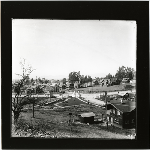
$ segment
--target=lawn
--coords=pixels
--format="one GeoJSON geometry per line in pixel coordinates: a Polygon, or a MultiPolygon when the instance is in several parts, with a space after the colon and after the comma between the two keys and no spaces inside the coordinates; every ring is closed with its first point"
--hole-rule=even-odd
{"type": "Polygon", "coordinates": [[[107,92],[116,91],[121,91],[125,90],[125,85],[115,85],[107,87],[108,86],[103,86],[103,87],[99,85],[100,86],[91,87],[83,88],[79,88],[78,91],[89,92],[96,92],[109,91],[107,92]]]}

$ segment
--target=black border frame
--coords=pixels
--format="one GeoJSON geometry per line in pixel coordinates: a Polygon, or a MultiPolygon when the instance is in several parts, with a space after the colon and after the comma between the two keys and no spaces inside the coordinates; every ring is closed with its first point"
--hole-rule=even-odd
{"type": "Polygon", "coordinates": [[[74,2],[64,1],[50,1],[36,1],[1,1],[1,30],[2,38],[1,44],[2,76],[2,108],[2,148],[9,149],[42,149],[46,148],[48,149],[52,148],[59,149],[79,149],[92,149],[96,148],[101,149],[103,148],[108,149],[130,149],[134,148],[138,149],[145,148],[149,148],[149,99],[148,95],[149,91],[148,81],[149,77],[149,24],[149,1],[114,1],[93,1],[95,2],[87,1],[78,1],[74,2]],[[13,18],[23,18],[46,19],[63,19],[67,20],[71,19],[76,20],[95,20],[136,20],[137,22],[137,100],[137,115],[138,119],[137,130],[137,140],[100,140],[78,139],[42,139],[20,138],[11,138],[10,135],[11,131],[10,130],[10,107],[11,91],[12,75],[11,71],[12,53],[11,21],[11,20],[13,18]]]}

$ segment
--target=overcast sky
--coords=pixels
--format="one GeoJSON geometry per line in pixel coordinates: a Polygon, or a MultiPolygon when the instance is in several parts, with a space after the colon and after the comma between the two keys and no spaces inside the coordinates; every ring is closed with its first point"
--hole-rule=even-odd
{"type": "Polygon", "coordinates": [[[105,77],[108,73],[115,74],[119,66],[131,67],[136,70],[136,21],[110,21],[88,20],[46,20],[24,19],[13,19],[12,22],[12,78],[15,79],[19,77],[15,73],[21,73],[21,67],[19,63],[24,57],[26,60],[26,64],[30,64],[36,70],[29,76],[34,78],[39,77],[49,79],[57,79],[68,78],[69,73],[73,71],[79,71],[83,75],[89,75],[93,77],[105,77]]]}

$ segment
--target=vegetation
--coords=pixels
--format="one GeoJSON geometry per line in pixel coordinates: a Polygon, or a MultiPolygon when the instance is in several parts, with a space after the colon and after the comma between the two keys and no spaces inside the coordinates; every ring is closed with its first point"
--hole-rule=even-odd
{"type": "Polygon", "coordinates": [[[133,79],[134,76],[133,75],[134,69],[129,67],[127,67],[121,66],[123,67],[119,67],[119,70],[118,68],[116,75],[115,73],[115,77],[117,77],[117,78],[122,80],[124,78],[129,78],[130,80],[133,79]]]}
{"type": "MultiPolygon", "coordinates": [[[[98,125],[96,120],[94,124],[89,125],[85,124],[79,123],[79,119],[77,115],[83,112],[94,112],[96,115],[96,117],[102,119],[100,114],[104,113],[104,109],[103,111],[100,107],[97,107],[89,105],[82,105],[74,107],[75,106],[63,108],[59,108],[52,110],[40,110],[35,111],[35,118],[32,118],[32,111],[30,110],[26,111],[28,112],[23,112],[20,117],[17,124],[16,129],[14,136],[30,137],[45,138],[91,138],[112,139],[128,139],[130,138],[126,136],[129,134],[129,130],[127,133],[127,130],[123,130],[113,127],[115,128],[113,128],[109,126],[108,130],[104,123],[98,123],[98,125]],[[72,119],[74,119],[73,123],[69,124],[69,115],[70,111],[72,114],[72,119]]],[[[104,118],[105,120],[105,115],[104,118]]]]}
{"type": "Polygon", "coordinates": [[[69,79],[71,83],[74,83],[76,81],[80,81],[81,84],[88,83],[88,82],[92,82],[92,80],[91,76],[87,75],[89,76],[85,75],[84,77],[84,75],[80,75],[80,71],[78,72],[73,72],[69,73],[69,79]]]}
{"type": "MultiPolygon", "coordinates": [[[[65,98],[59,99],[53,96],[53,88],[48,86],[45,87],[45,90],[49,92],[50,96],[49,98],[45,97],[37,97],[33,94],[45,93],[44,89],[40,85],[36,86],[34,90],[32,88],[28,90],[27,94],[23,96],[22,93],[22,89],[27,89],[29,85],[35,85],[37,82],[42,84],[46,84],[50,82],[49,80],[37,78],[39,79],[35,80],[32,77],[31,81],[29,77],[33,70],[31,67],[25,69],[25,60],[24,63],[21,63],[23,70],[22,78],[16,83],[12,86],[14,90],[15,95],[12,99],[12,106],[13,118],[15,126],[15,134],[17,130],[17,132],[20,136],[39,137],[46,137],[50,138],[57,137],[66,138],[64,137],[83,138],[99,138],[103,139],[107,138],[112,139],[126,139],[129,131],[111,127],[107,128],[103,121],[95,121],[94,124],[88,125],[79,123],[78,113],[87,112],[94,112],[97,118],[102,120],[106,118],[105,114],[105,110],[100,107],[93,106],[92,104],[86,103],[84,101],[81,101],[76,98],[71,98],[69,97],[68,101],[65,101],[65,98]],[[60,106],[65,108],[58,108],[55,104],[59,102],[58,106],[60,106]],[[73,120],[70,125],[69,122],[71,116],[73,120]],[[32,118],[34,111],[35,117],[32,118]],[[73,115],[69,116],[70,112],[73,115]],[[35,105],[35,111],[33,110],[35,105]],[[65,106],[70,106],[68,107],[63,107],[65,106]]],[[[80,91],[87,93],[109,91],[118,91],[125,90],[129,89],[129,90],[133,89],[133,86],[128,85],[115,85],[111,87],[105,87],[107,86],[102,87],[98,86],[78,89],[80,91]]],[[[111,79],[115,77],[119,80],[126,78],[133,79],[133,69],[123,66],[118,69],[114,77],[110,73],[104,78],[111,79]]],[[[80,71],[78,72],[71,72],[69,75],[69,81],[73,84],[78,81],[82,84],[92,82],[92,78],[89,76],[80,75],[80,71]]],[[[62,90],[67,87],[63,87],[66,83],[66,78],[63,78],[62,83],[62,90]]],[[[94,83],[95,85],[99,85],[100,79],[101,78],[97,77],[94,83]]],[[[103,96],[100,100],[104,100],[103,96]]]]}
{"type": "Polygon", "coordinates": [[[21,89],[25,84],[29,78],[28,78],[32,71],[33,71],[32,67],[25,68],[25,63],[25,59],[24,62],[22,62],[20,63],[22,67],[23,71],[23,74],[22,75],[18,74],[19,75],[23,78],[19,81],[18,82],[15,86],[14,89],[15,95],[16,96],[12,98],[12,108],[14,119],[14,124],[16,124],[20,114],[23,108],[23,106],[30,102],[34,102],[34,98],[32,98],[32,93],[28,94],[30,95],[25,95],[21,98],[20,98],[22,93],[21,89]]]}
{"type": "Polygon", "coordinates": [[[110,74],[106,75],[105,79],[110,79],[114,77],[109,73],[110,74]]]}
{"type": "Polygon", "coordinates": [[[83,102],[76,98],[70,98],[72,97],[68,98],[68,100],[60,103],[57,105],[62,106],[69,106],[78,105],[85,104],[87,103],[83,102]]]}
{"type": "Polygon", "coordinates": [[[104,91],[109,91],[107,92],[116,91],[122,91],[127,90],[125,88],[126,84],[122,85],[116,85],[107,87],[107,86],[102,87],[100,86],[91,87],[83,88],[79,88],[78,91],[82,91],[84,93],[98,93],[104,91]]]}

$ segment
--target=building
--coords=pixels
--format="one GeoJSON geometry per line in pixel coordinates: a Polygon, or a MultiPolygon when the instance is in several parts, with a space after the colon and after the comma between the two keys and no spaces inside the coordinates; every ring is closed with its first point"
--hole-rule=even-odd
{"type": "Polygon", "coordinates": [[[87,113],[83,113],[78,115],[79,117],[80,122],[83,123],[90,123],[90,124],[94,123],[94,119],[95,115],[93,112],[89,112],[87,113]]]}
{"type": "Polygon", "coordinates": [[[126,101],[125,103],[119,102],[113,103],[109,103],[107,106],[107,118],[108,122],[112,124],[114,126],[120,127],[121,128],[130,129],[135,128],[136,124],[136,102],[134,101],[126,101]]]}
{"type": "Polygon", "coordinates": [[[74,84],[74,88],[79,88],[79,81],[75,81],[74,84]]]}
{"type": "Polygon", "coordinates": [[[110,85],[113,85],[111,86],[115,85],[119,85],[120,83],[120,81],[116,78],[111,78],[110,83],[110,85]]]}
{"type": "Polygon", "coordinates": [[[136,71],[134,71],[133,74],[133,80],[136,80],[136,71]]]}
{"type": "Polygon", "coordinates": [[[101,85],[110,85],[111,81],[110,79],[101,79],[100,82],[101,85]]]}
{"type": "Polygon", "coordinates": [[[54,92],[59,92],[59,87],[58,83],[52,83],[51,86],[52,88],[53,86],[54,92]]]}
{"type": "Polygon", "coordinates": [[[132,86],[136,86],[136,79],[132,79],[131,81],[130,79],[130,83],[132,86]]]}
{"type": "Polygon", "coordinates": [[[121,84],[130,83],[130,79],[128,78],[123,78],[121,82],[121,84]]]}

